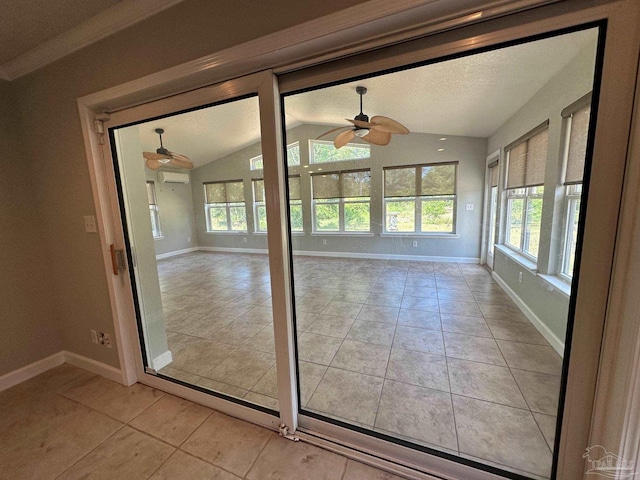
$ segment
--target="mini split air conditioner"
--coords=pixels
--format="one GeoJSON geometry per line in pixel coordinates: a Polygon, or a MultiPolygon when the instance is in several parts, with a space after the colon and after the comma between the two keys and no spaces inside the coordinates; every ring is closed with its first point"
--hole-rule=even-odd
{"type": "Polygon", "coordinates": [[[176,183],[189,184],[190,178],[188,173],[174,172],[167,172],[159,171],[158,174],[158,179],[160,183],[176,183]]]}

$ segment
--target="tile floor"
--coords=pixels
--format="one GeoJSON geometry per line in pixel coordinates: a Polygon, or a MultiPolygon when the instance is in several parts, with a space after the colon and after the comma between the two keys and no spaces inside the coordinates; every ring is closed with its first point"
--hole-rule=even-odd
{"type": "MultiPolygon", "coordinates": [[[[294,265],[297,329],[302,408],[353,424],[536,478],[549,476],[561,371],[561,359],[481,265],[330,258],[295,256],[294,265]]],[[[278,409],[269,274],[266,255],[197,252],[158,262],[169,345],[175,361],[161,373],[275,409],[278,409]]]]}
{"type": "Polygon", "coordinates": [[[139,384],[128,388],[69,365],[62,365],[0,394],[0,480],[7,480],[229,480],[299,480],[400,480],[400,478],[305,443],[297,443],[282,439],[274,432],[227,416],[185,400],[139,384]]]}

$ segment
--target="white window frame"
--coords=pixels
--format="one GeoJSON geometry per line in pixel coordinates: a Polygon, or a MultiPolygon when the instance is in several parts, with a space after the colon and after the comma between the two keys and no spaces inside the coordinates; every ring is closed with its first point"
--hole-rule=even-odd
{"type": "Polygon", "coordinates": [[[383,233],[391,235],[455,235],[457,230],[457,196],[458,162],[442,162],[440,163],[429,163],[414,165],[386,167],[383,168],[383,198],[384,208],[383,233]],[[454,195],[422,196],[421,194],[422,185],[421,180],[421,171],[423,167],[431,167],[444,166],[447,165],[454,165],[454,195]],[[452,227],[451,231],[422,231],[422,207],[424,201],[439,201],[442,200],[453,200],[452,215],[452,227]],[[389,170],[401,169],[403,168],[414,168],[416,177],[416,195],[412,197],[385,197],[384,183],[386,180],[385,172],[389,170]],[[387,229],[388,204],[393,203],[414,201],[414,231],[392,231],[387,229]]]}
{"type": "MultiPolygon", "coordinates": [[[[242,202],[206,203],[206,193],[205,194],[205,212],[207,231],[209,233],[222,233],[226,232],[237,233],[246,233],[248,232],[247,228],[243,229],[232,229],[231,213],[231,209],[240,207],[244,208],[245,218],[245,224],[248,228],[246,201],[242,202]],[[226,230],[216,230],[212,229],[210,211],[213,209],[225,209],[227,228],[226,230]]],[[[244,189],[244,182],[241,180],[233,180],[231,181],[207,182],[202,185],[206,192],[206,184],[225,183],[242,183],[244,189]]]]}
{"type": "Polygon", "coordinates": [[[575,214],[579,212],[582,195],[582,183],[565,186],[565,217],[563,241],[562,257],[560,265],[561,266],[559,276],[567,281],[571,281],[573,277],[573,271],[569,268],[572,255],[574,233],[576,233],[577,227],[574,223],[575,214]]]}
{"type": "MultiPolygon", "coordinates": [[[[257,201],[256,188],[256,182],[261,181],[265,181],[261,178],[256,178],[252,180],[253,203],[254,221],[254,232],[259,233],[267,233],[268,228],[261,230],[259,220],[260,220],[259,211],[260,207],[265,209],[265,218],[266,216],[266,200],[261,202],[257,201]]],[[[298,200],[289,200],[289,207],[294,206],[300,206],[302,209],[302,200],[300,199],[298,200]]],[[[291,231],[299,233],[304,231],[304,223],[301,228],[294,228],[291,225],[291,231]]],[[[292,175],[291,177],[295,177],[300,178],[300,177],[296,175],[292,175]]],[[[303,219],[303,223],[304,221],[304,211],[302,211],[303,219]]]]}
{"type": "Polygon", "coordinates": [[[363,148],[368,150],[368,155],[366,156],[357,157],[335,160],[327,162],[314,162],[314,150],[313,148],[314,144],[333,145],[332,141],[319,140],[315,139],[311,139],[309,142],[309,164],[314,164],[319,165],[328,164],[345,161],[350,161],[367,160],[371,158],[371,145],[367,144],[355,143],[348,143],[342,147],[342,149],[351,148],[363,148]]]}
{"type": "MultiPolygon", "coordinates": [[[[287,145],[287,153],[286,157],[288,166],[300,166],[300,149],[299,142],[297,141],[287,145]],[[297,149],[297,162],[290,162],[289,152],[297,149]]],[[[257,167],[256,164],[263,161],[263,155],[259,155],[254,157],[250,158],[249,163],[251,171],[263,170],[263,167],[257,167]]]]}
{"type": "MultiPolygon", "coordinates": [[[[371,195],[369,195],[368,200],[350,200],[351,197],[341,197],[334,199],[314,199],[312,193],[312,231],[316,234],[336,234],[336,233],[352,235],[367,234],[371,234],[371,195]],[[369,207],[369,226],[368,230],[346,230],[345,221],[345,206],[353,204],[367,204],[369,207]],[[338,230],[318,230],[317,223],[316,207],[319,205],[335,205],[338,204],[338,214],[339,226],[338,230]]],[[[346,173],[351,173],[347,172],[333,171],[335,172],[326,172],[327,175],[346,173]]],[[[361,171],[367,171],[371,173],[371,169],[362,169],[361,171]]],[[[313,175],[312,178],[312,189],[313,187],[313,175]]],[[[342,184],[340,188],[342,192],[342,184]]]]}
{"type": "Polygon", "coordinates": [[[151,186],[153,192],[153,196],[155,203],[149,203],[150,217],[152,229],[152,234],[154,239],[159,239],[163,238],[162,231],[159,214],[159,209],[157,203],[157,196],[155,188],[155,181],[147,181],[146,184],[151,186]]]}
{"type": "Polygon", "coordinates": [[[528,205],[531,200],[543,200],[544,190],[544,186],[537,186],[533,187],[526,187],[507,189],[506,192],[507,199],[505,237],[504,245],[531,260],[537,263],[537,253],[534,255],[525,249],[525,245],[530,244],[530,235],[527,231],[528,211],[528,205]],[[520,246],[509,243],[511,227],[511,216],[512,202],[515,200],[523,200],[523,205],[521,221],[520,246]]]}

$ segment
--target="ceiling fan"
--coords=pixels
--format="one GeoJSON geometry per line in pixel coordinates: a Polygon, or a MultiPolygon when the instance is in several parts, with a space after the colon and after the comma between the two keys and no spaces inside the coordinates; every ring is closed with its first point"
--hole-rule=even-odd
{"type": "Polygon", "coordinates": [[[353,125],[342,126],[328,131],[316,138],[319,139],[337,131],[347,128],[350,129],[337,135],[334,140],[334,145],[337,150],[344,146],[356,137],[375,145],[389,145],[392,134],[406,134],[410,133],[408,129],[398,122],[390,118],[382,116],[375,116],[370,119],[367,115],[363,113],[362,100],[363,95],[367,93],[367,88],[358,85],[355,90],[360,96],[360,113],[353,120],[345,119],[353,125]]]}
{"type": "Polygon", "coordinates": [[[163,166],[172,166],[180,168],[189,169],[193,169],[193,164],[188,157],[170,151],[164,148],[162,141],[162,134],[164,133],[164,129],[160,128],[156,128],[155,131],[159,136],[160,140],[160,147],[154,152],[142,152],[145,159],[145,165],[152,170],[156,170],[163,166]]]}

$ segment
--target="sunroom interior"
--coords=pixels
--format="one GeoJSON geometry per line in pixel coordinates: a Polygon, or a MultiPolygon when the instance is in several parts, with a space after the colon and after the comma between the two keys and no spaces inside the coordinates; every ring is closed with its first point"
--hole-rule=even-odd
{"type": "MultiPolygon", "coordinates": [[[[292,278],[300,409],[333,421],[531,477],[548,478],[551,465],[580,208],[581,190],[595,71],[598,30],[590,29],[284,95],[282,100],[292,278]],[[408,128],[409,134],[393,134],[386,145],[369,143],[356,135],[339,149],[333,141],[356,114],[363,113],[393,118],[408,128]],[[490,437],[505,447],[488,449],[482,438],[490,437]],[[366,86],[361,108],[356,87],[366,86]]],[[[268,248],[269,228],[260,136],[260,111],[257,97],[247,97],[118,128],[112,133],[131,251],[138,261],[135,282],[147,367],[163,376],[250,403],[272,412],[278,407],[268,248]],[[162,129],[164,146],[191,158],[194,169],[146,167],[141,153],[159,148],[158,127],[162,129]]]]}

